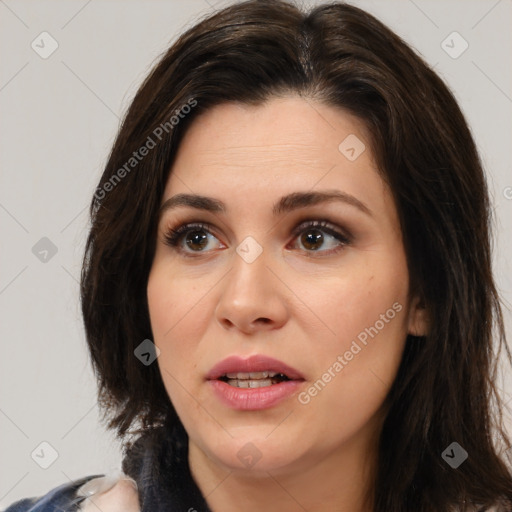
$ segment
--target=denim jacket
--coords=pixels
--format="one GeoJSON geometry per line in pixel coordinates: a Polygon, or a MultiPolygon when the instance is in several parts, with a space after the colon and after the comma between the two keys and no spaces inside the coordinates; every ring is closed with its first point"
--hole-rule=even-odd
{"type": "MultiPolygon", "coordinates": [[[[159,427],[147,432],[138,438],[126,452],[122,464],[122,472],[137,483],[140,512],[182,512],[186,511],[203,512],[211,512],[205,500],[193,479],[188,464],[188,436],[180,422],[171,427],[159,427]]],[[[9,506],[5,512],[78,512],[82,502],[87,498],[78,495],[78,490],[89,481],[105,475],[91,475],[69,483],[66,483],[51,490],[43,496],[22,499],[9,506]]]]}

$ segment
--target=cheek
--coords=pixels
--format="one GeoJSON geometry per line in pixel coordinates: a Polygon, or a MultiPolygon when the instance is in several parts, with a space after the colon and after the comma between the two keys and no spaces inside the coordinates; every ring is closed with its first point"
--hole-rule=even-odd
{"type": "Polygon", "coordinates": [[[373,332],[379,339],[396,340],[398,346],[407,329],[406,312],[408,308],[409,279],[405,255],[397,243],[395,247],[376,247],[374,250],[350,254],[344,262],[345,267],[336,274],[314,286],[310,286],[301,293],[308,298],[308,303],[324,322],[331,335],[326,338],[328,345],[339,350],[348,349],[352,340],[359,338],[364,342],[365,334],[369,336],[368,331],[373,332]],[[379,333],[375,334],[375,327],[379,333]]]}
{"type": "Polygon", "coordinates": [[[163,267],[157,264],[153,268],[148,279],[147,294],[149,311],[152,330],[155,344],[160,351],[158,362],[161,368],[163,379],[167,380],[166,371],[174,375],[183,364],[193,364],[193,359],[190,355],[193,348],[189,340],[195,340],[195,333],[199,333],[200,325],[197,320],[199,311],[202,307],[197,298],[195,290],[186,279],[179,279],[165,271],[163,267]]]}
{"type": "Polygon", "coordinates": [[[168,396],[175,408],[182,409],[185,405],[189,408],[194,405],[184,397],[182,391],[187,385],[183,378],[191,371],[180,372],[186,369],[183,363],[191,362],[191,358],[187,358],[185,351],[191,349],[181,342],[183,325],[187,322],[187,318],[190,314],[191,306],[186,298],[190,296],[183,292],[182,286],[163,271],[161,267],[154,264],[149,277],[147,289],[147,296],[150,319],[154,342],[159,351],[159,355],[156,361],[168,396]],[[172,286],[167,284],[172,282],[172,286]]]}
{"type": "Polygon", "coordinates": [[[182,331],[184,325],[192,326],[196,325],[191,319],[197,319],[200,312],[204,307],[201,298],[205,293],[205,286],[209,286],[205,279],[198,282],[184,272],[176,272],[176,266],[162,258],[157,258],[154,263],[149,276],[147,288],[147,294],[150,317],[154,337],[164,346],[169,344],[169,340],[172,340],[176,332],[182,331]]]}
{"type": "Polygon", "coordinates": [[[320,293],[310,296],[330,332],[315,345],[323,350],[316,350],[316,377],[301,398],[313,418],[318,411],[329,411],[322,429],[333,433],[342,428],[356,432],[379,410],[395,378],[400,362],[407,333],[406,321],[408,284],[407,274],[402,271],[392,272],[393,266],[386,267],[383,261],[381,268],[389,268],[389,272],[375,272],[368,268],[331,282],[320,293]]]}

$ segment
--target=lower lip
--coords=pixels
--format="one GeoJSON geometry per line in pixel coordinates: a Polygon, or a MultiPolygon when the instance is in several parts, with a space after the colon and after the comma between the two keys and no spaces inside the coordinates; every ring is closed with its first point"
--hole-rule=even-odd
{"type": "Polygon", "coordinates": [[[232,386],[221,380],[209,380],[208,382],[212,387],[214,392],[225,405],[234,409],[245,410],[259,410],[269,408],[275,405],[279,402],[293,395],[304,381],[291,380],[268,386],[257,388],[240,388],[232,386]]]}

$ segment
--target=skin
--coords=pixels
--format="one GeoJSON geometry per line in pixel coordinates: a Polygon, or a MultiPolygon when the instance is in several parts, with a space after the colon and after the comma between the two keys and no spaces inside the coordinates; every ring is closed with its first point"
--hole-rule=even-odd
{"type": "Polygon", "coordinates": [[[140,510],[136,486],[130,479],[122,478],[111,488],[96,495],[95,494],[85,500],[80,506],[80,512],[96,512],[100,511],[109,512],[139,512],[140,510]]]}
{"type": "Polygon", "coordinates": [[[273,98],[258,107],[229,103],[211,108],[193,122],[182,141],[161,202],[179,193],[198,194],[224,201],[226,213],[214,213],[183,206],[163,212],[159,222],[157,248],[148,283],[147,292],[154,342],[161,351],[157,360],[165,387],[189,435],[189,462],[194,479],[214,512],[277,510],[298,511],[367,511],[372,506],[363,499],[370,496],[379,434],[385,414],[384,400],[396,375],[408,333],[420,335],[427,330],[423,310],[409,288],[409,277],[400,227],[392,196],[376,169],[367,132],[361,121],[342,110],[298,97],[273,98]],[[295,395],[264,411],[237,411],[219,402],[205,379],[208,370],[229,355],[265,354],[278,359],[299,370],[305,378],[299,391],[307,391],[348,349],[360,333],[377,322],[396,302],[402,307],[356,355],[305,405],[295,395]],[[333,201],[309,206],[274,217],[271,208],[285,194],[332,189],[353,196],[369,208],[371,216],[350,204],[333,201]],[[188,222],[208,222],[213,228],[207,246],[180,244],[181,251],[164,243],[167,230],[188,222]],[[319,228],[306,228],[295,236],[292,231],[305,220],[328,220],[336,230],[351,236],[347,245],[324,232],[314,251],[307,235],[319,228]],[[358,136],[367,149],[353,162],[337,148],[350,133],[358,136]],[[264,251],[249,264],[235,250],[248,235],[254,238],[264,251]],[[250,442],[262,456],[251,468],[244,465],[236,454],[250,442]]]}

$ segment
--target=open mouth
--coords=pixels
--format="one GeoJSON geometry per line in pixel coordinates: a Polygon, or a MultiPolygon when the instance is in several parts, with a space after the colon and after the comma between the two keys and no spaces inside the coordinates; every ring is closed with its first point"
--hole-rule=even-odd
{"type": "Polygon", "coordinates": [[[276,406],[282,401],[293,396],[304,383],[306,379],[299,371],[285,363],[274,358],[263,354],[254,354],[248,357],[232,355],[217,363],[206,375],[206,380],[215,396],[226,406],[232,409],[242,411],[253,411],[266,409],[276,406]]]}
{"type": "Polygon", "coordinates": [[[285,374],[268,371],[261,372],[253,372],[247,373],[243,372],[233,373],[228,373],[220,377],[219,380],[225,382],[231,386],[239,388],[257,388],[266,387],[290,380],[285,374]]]}

